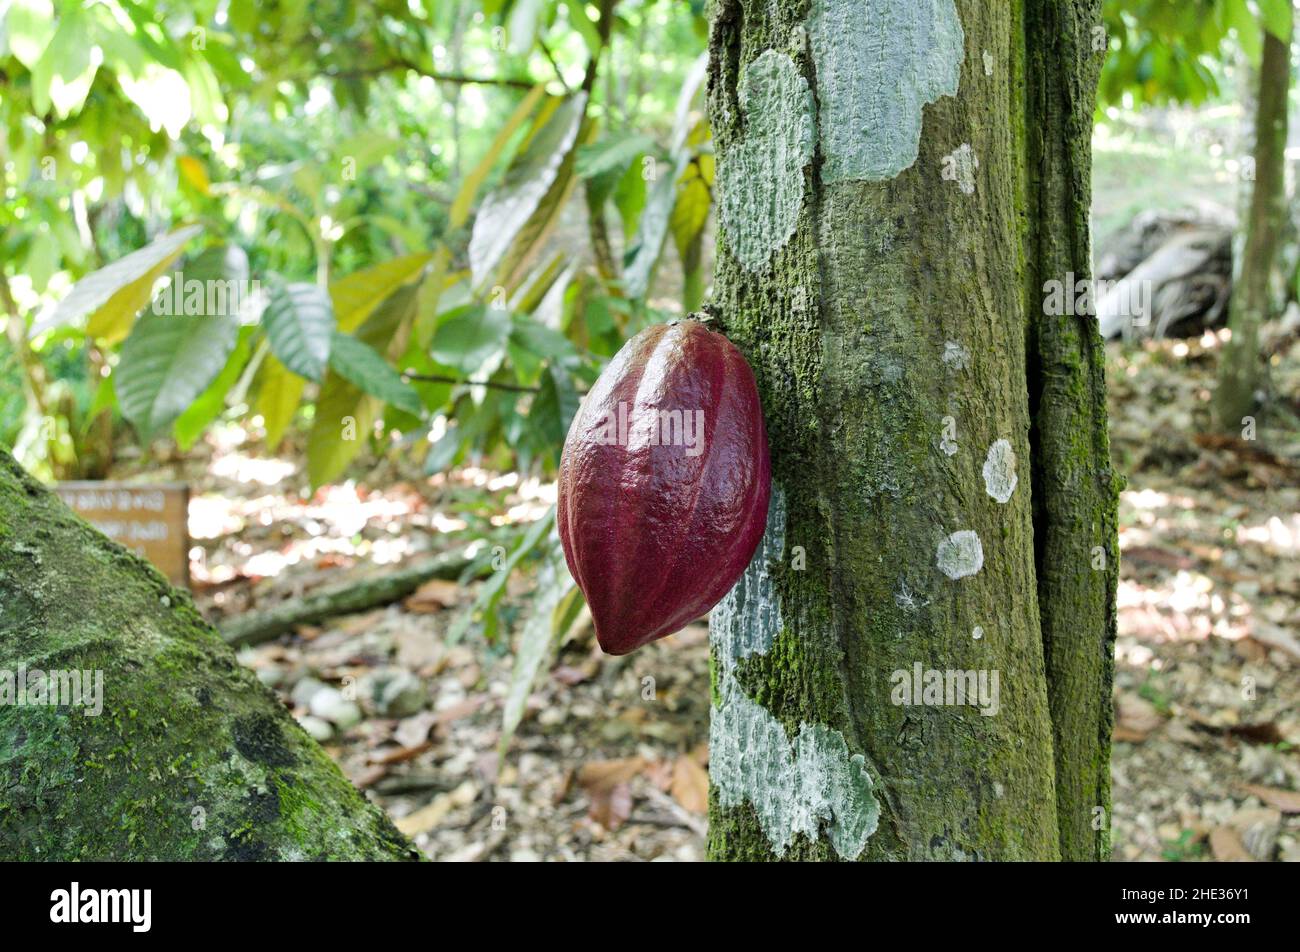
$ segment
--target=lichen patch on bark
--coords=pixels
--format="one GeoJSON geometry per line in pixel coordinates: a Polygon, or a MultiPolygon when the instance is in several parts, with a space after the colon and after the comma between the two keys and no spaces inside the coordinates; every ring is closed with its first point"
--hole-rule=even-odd
{"type": "Polygon", "coordinates": [[[823,832],[841,858],[853,859],[860,855],[878,824],[880,807],[862,754],[851,754],[842,732],[822,724],[801,722],[793,739],[773,714],[746,694],[736,675],[736,664],[744,658],[768,653],[786,625],[769,567],[785,556],[786,506],[781,487],[774,485],[765,538],[740,581],[713,611],[710,620],[710,634],[719,680],[710,726],[710,778],[723,806],[752,805],[774,853],[782,856],[799,833],[815,841],[823,832]]]}
{"type": "Polygon", "coordinates": [[[1014,450],[1009,441],[1005,439],[998,439],[990,446],[982,472],[987,494],[1002,504],[1007,504],[1018,484],[1018,477],[1016,472],[1017,458],[1014,450]]]}
{"type": "Polygon", "coordinates": [[[955,580],[973,575],[979,572],[983,566],[983,552],[981,540],[974,530],[962,530],[948,535],[939,544],[936,556],[937,565],[948,578],[955,580]]]}
{"type": "Polygon", "coordinates": [[[816,72],[821,148],[825,159],[821,175],[826,183],[852,180],[881,181],[891,179],[915,163],[918,156],[924,105],[957,93],[964,50],[964,33],[953,0],[813,0],[807,23],[816,72]]]}
{"type": "Polygon", "coordinates": [[[718,169],[723,229],[731,251],[744,267],[752,271],[761,270],[794,233],[804,191],[804,168],[813,158],[815,131],[813,96],[804,77],[787,54],[768,49],[747,66],[738,90],[738,101],[747,121],[744,138],[721,153],[718,169]]]}

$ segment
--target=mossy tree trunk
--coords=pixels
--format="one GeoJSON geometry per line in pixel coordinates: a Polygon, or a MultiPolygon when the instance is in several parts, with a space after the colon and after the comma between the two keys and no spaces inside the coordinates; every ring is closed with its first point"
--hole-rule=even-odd
{"type": "Polygon", "coordinates": [[[714,317],[749,357],[760,382],[773,457],[774,495],[764,547],[713,617],[710,851],[718,859],[1099,859],[1108,851],[1110,695],[1116,570],[1116,490],[1107,444],[1102,346],[1092,317],[1045,315],[1047,282],[1084,282],[1089,274],[1089,146],[1096,77],[1105,45],[1097,41],[1098,3],[1060,0],[718,0],[711,34],[710,103],[722,190],[714,317]]]}
{"type": "Polygon", "coordinates": [[[170,587],[155,569],[85,524],[0,450],[0,785],[0,858],[26,860],[412,859],[417,855],[380,809],[368,802],[197,613],[187,595],[170,587]]]}
{"type": "Polygon", "coordinates": [[[1255,412],[1258,392],[1264,387],[1266,367],[1261,358],[1259,335],[1263,322],[1271,316],[1271,282],[1285,226],[1285,156],[1288,122],[1288,98],[1290,87],[1290,36],[1283,40],[1264,30],[1264,46],[1258,73],[1258,94],[1255,98],[1254,179],[1245,225],[1245,243],[1230,306],[1230,341],[1224,348],[1215,396],[1215,408],[1218,425],[1226,431],[1241,430],[1246,424],[1245,418],[1255,412]]]}

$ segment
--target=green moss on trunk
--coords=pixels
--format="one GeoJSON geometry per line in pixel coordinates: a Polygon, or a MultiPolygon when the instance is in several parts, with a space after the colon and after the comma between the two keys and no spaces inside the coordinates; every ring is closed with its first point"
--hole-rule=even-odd
{"type": "Polygon", "coordinates": [[[102,712],[88,717],[84,705],[0,704],[0,856],[21,860],[389,860],[417,858],[414,850],[383,813],[356,791],[322,749],[294,722],[270,691],[242,666],[195,609],[188,595],[170,587],[155,569],[85,524],[0,450],[0,670],[102,672],[102,712]]]}

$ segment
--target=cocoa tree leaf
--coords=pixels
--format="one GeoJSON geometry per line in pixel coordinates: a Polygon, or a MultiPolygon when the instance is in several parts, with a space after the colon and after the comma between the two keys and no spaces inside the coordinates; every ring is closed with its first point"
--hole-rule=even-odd
{"type": "Polygon", "coordinates": [[[329,291],[339,330],[350,334],[368,318],[378,306],[400,287],[419,277],[427,264],[434,256],[432,252],[421,252],[392,259],[373,266],[361,269],[330,283],[329,291]]]}
{"type": "Polygon", "coordinates": [[[222,370],[208,387],[176,420],[173,426],[173,432],[180,450],[188,451],[212,422],[217,419],[225,408],[228,394],[238,381],[249,359],[252,349],[251,341],[256,327],[248,325],[240,327],[236,348],[222,370]]]}
{"type": "Polygon", "coordinates": [[[508,284],[508,278],[524,264],[539,241],[547,233],[573,181],[573,155],[584,121],[587,100],[586,93],[579,93],[566,100],[553,110],[533,136],[522,153],[511,163],[500,186],[485,198],[476,217],[469,246],[469,259],[476,286],[487,287],[495,283],[508,284]]]}
{"type": "Polygon", "coordinates": [[[509,337],[512,325],[508,311],[479,304],[471,304],[447,312],[434,334],[430,355],[436,362],[455,368],[464,373],[474,373],[503,350],[509,337]]]}
{"type": "Polygon", "coordinates": [[[290,371],[310,380],[319,381],[327,369],[333,330],[336,324],[330,293],[318,285],[304,282],[286,283],[278,282],[272,288],[262,320],[273,353],[290,371]]]}
{"type": "Polygon", "coordinates": [[[69,325],[88,314],[87,334],[113,344],[125,338],[137,313],[149,303],[154,283],[178,257],[185,244],[201,232],[201,226],[193,225],[174,231],[82,278],[61,301],[34,322],[29,336],[34,337],[48,330],[69,325]]]}
{"type": "Polygon", "coordinates": [[[502,732],[498,750],[503,757],[524,714],[528,698],[562,631],[557,631],[557,612],[569,591],[576,587],[561,559],[547,559],[538,572],[538,584],[530,613],[520,632],[503,712],[502,732]]]}
{"type": "MultiPolygon", "coordinates": [[[[318,397],[314,424],[308,436],[307,455],[308,473],[312,486],[317,487],[338,477],[357,454],[372,430],[382,405],[378,399],[367,394],[336,372],[332,371],[326,375],[318,397]]],[[[397,359],[406,348],[415,316],[419,284],[408,284],[401,287],[378,307],[356,332],[356,338],[390,359],[397,359]]]]}
{"type": "MultiPolygon", "coordinates": [[[[224,301],[211,293],[204,293],[203,305],[214,307],[211,313],[172,315],[147,312],[135,324],[123,346],[114,386],[124,415],[146,438],[181,415],[220,373],[238,342],[240,326],[237,319],[238,294],[223,295],[224,301]]],[[[220,281],[247,281],[248,260],[241,248],[231,246],[212,248],[200,255],[185,273],[185,281],[200,280],[206,289],[220,281]]]]}
{"type": "Polygon", "coordinates": [[[468,219],[473,202],[479,190],[516,132],[535,112],[545,93],[545,83],[539,83],[527,93],[506,121],[501,127],[476,166],[465,176],[449,211],[449,223],[452,229],[459,229],[468,219]]]}
{"type": "Polygon", "coordinates": [[[260,369],[260,387],[257,400],[257,412],[263,417],[267,448],[273,452],[279,445],[285,431],[297,411],[305,385],[305,379],[292,373],[272,354],[267,354],[260,369]]]}
{"type": "Polygon", "coordinates": [[[624,132],[606,136],[596,142],[578,147],[575,162],[575,172],[580,178],[587,179],[614,172],[621,174],[636,159],[643,154],[657,151],[657,143],[649,134],[624,132]]]}
{"type": "Polygon", "coordinates": [[[625,256],[626,262],[623,275],[624,289],[631,298],[643,298],[647,293],[662,251],[677,193],[676,182],[686,164],[682,161],[671,166],[668,172],[663,171],[648,193],[645,205],[641,212],[634,241],[625,256]]]}
{"type": "Polygon", "coordinates": [[[1293,17],[1293,0],[1257,0],[1262,24],[1265,30],[1284,43],[1289,43],[1292,35],[1293,17]]]}
{"type": "Polygon", "coordinates": [[[385,360],[380,354],[367,344],[349,335],[335,331],[330,348],[330,367],[342,377],[364,392],[416,416],[423,415],[424,408],[419,396],[385,360]]]}
{"type": "Polygon", "coordinates": [[[495,636],[497,628],[496,607],[505,589],[505,585],[511,574],[525,556],[532,552],[554,526],[555,516],[555,507],[551,506],[545,515],[531,524],[501,568],[482,584],[474,604],[455,621],[448,631],[446,638],[448,644],[454,644],[458,642],[475,616],[481,613],[484,618],[484,635],[490,642],[495,636]]]}

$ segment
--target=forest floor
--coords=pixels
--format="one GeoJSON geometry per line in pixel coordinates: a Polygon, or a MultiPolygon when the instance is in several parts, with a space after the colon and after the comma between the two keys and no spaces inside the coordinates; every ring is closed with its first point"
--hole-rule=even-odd
{"type": "MultiPolygon", "coordinates": [[[[1209,397],[1220,342],[1208,336],[1109,348],[1113,456],[1129,482],[1121,497],[1121,570],[1113,788],[1113,856],[1128,860],[1254,859],[1300,861],[1300,571],[1300,433],[1286,411],[1253,442],[1209,437],[1209,397]]],[[[472,601],[472,587],[433,581],[403,603],[329,622],[242,652],[242,660],[274,687],[356,783],[370,792],[431,858],[469,860],[546,859],[699,860],[705,853],[709,684],[707,630],[700,624],[624,658],[604,657],[587,630],[570,639],[529,701],[526,716],[504,760],[496,755],[512,657],[506,646],[472,638],[448,647],[445,632],[472,601]]],[[[254,456],[255,445],[227,432],[181,472],[196,485],[191,515],[197,600],[216,619],[346,578],[354,567],[464,542],[509,518],[534,518],[553,497],[553,489],[469,469],[431,480],[405,479],[386,467],[371,474],[371,486],[344,484],[305,497],[302,474],[293,463],[254,456]]],[[[1300,394],[1300,343],[1292,338],[1274,370],[1278,393],[1300,394]]],[[[532,581],[519,576],[510,583],[507,614],[526,605],[532,581]]]]}

